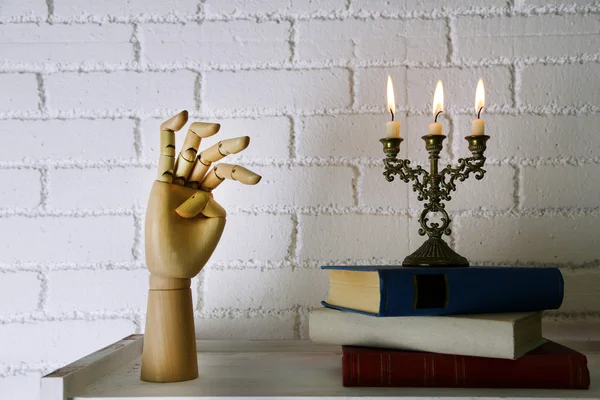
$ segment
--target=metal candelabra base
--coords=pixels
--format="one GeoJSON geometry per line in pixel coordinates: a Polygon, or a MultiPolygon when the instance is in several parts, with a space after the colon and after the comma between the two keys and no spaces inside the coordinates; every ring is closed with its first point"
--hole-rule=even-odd
{"type": "Polygon", "coordinates": [[[469,263],[467,259],[454,251],[442,238],[430,237],[414,252],[405,258],[402,264],[405,267],[468,267],[469,263]]]}

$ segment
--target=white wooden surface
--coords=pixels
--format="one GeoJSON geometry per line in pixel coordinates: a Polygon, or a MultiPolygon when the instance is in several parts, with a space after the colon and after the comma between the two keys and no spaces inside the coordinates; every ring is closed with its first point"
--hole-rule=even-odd
{"type": "Polygon", "coordinates": [[[341,347],[317,345],[305,340],[291,341],[198,341],[199,378],[193,381],[165,384],[142,382],[139,378],[142,341],[142,335],[132,336],[42,378],[42,400],[90,399],[105,400],[161,399],[256,398],[303,398],[307,397],[332,398],[374,397],[379,398],[424,398],[439,399],[460,398],[535,399],[600,398],[600,342],[562,342],[587,354],[591,377],[591,390],[464,389],[424,388],[343,388],[341,373],[341,347]]]}

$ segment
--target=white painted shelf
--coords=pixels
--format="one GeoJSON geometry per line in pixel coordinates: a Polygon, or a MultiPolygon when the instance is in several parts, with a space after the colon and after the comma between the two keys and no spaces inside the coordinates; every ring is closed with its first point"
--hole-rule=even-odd
{"type": "Polygon", "coordinates": [[[600,398],[600,342],[561,342],[586,354],[591,374],[591,390],[470,389],[418,388],[343,388],[341,373],[341,347],[317,345],[305,340],[271,341],[197,341],[200,378],[192,381],[164,384],[142,382],[139,378],[143,335],[133,335],[54,372],[42,378],[42,400],[60,400],[73,399],[82,400],[183,399],[187,400],[214,398],[225,399],[252,398],[351,398],[355,397],[392,398],[447,399],[451,398],[538,399],[600,398]]]}

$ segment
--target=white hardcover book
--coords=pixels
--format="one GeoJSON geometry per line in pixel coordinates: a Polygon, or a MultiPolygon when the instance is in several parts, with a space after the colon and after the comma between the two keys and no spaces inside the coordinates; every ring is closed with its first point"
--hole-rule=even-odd
{"type": "Polygon", "coordinates": [[[516,359],[546,342],[542,336],[541,323],[541,312],[467,315],[423,317],[377,317],[327,308],[319,308],[311,311],[309,315],[309,337],[315,343],[372,347],[485,357],[509,359],[516,359]]]}

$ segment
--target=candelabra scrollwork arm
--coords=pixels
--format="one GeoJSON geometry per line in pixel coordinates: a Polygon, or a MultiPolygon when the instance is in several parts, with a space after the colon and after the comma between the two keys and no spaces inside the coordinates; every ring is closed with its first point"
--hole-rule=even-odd
{"type": "Polygon", "coordinates": [[[440,172],[441,198],[444,200],[451,200],[451,192],[456,190],[456,181],[464,181],[472,174],[477,180],[481,180],[486,172],[483,168],[486,160],[484,153],[486,149],[486,143],[489,138],[487,135],[473,135],[465,137],[469,144],[469,150],[473,153],[471,157],[458,159],[458,167],[447,166],[440,172]]]}
{"type": "Polygon", "coordinates": [[[456,190],[456,181],[464,182],[472,173],[477,180],[481,180],[486,172],[483,168],[485,161],[485,157],[482,155],[471,157],[458,159],[458,167],[453,167],[449,165],[440,172],[440,186],[441,184],[440,194],[441,198],[446,201],[451,200],[451,192],[456,190]]]}
{"type": "Polygon", "coordinates": [[[420,166],[412,167],[410,165],[410,160],[387,157],[384,161],[385,168],[384,173],[386,180],[390,182],[394,180],[394,175],[398,175],[399,178],[406,183],[413,182],[412,187],[414,192],[417,192],[419,201],[427,199],[429,194],[427,190],[427,187],[429,183],[430,177],[429,173],[420,166]]]}

